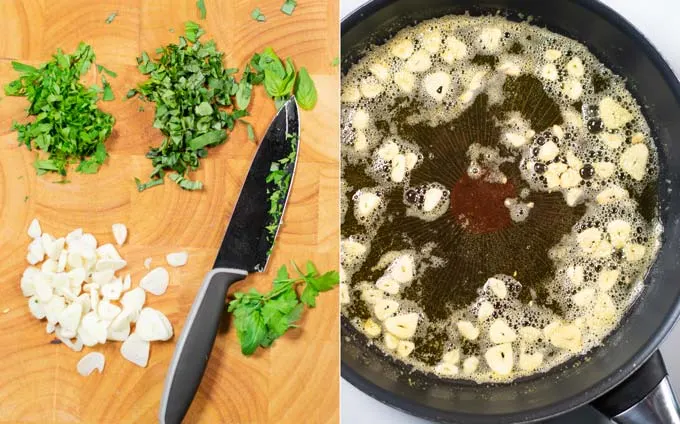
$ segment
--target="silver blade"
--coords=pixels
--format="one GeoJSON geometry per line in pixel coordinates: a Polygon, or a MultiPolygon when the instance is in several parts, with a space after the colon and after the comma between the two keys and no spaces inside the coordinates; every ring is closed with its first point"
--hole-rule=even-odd
{"type": "Polygon", "coordinates": [[[292,184],[296,166],[299,141],[299,116],[297,104],[294,97],[283,105],[271,123],[256,152],[243,185],[217,256],[214,268],[233,268],[245,270],[249,272],[259,272],[265,270],[280,224],[280,218],[275,222],[269,214],[270,206],[270,195],[273,185],[265,181],[270,172],[272,164],[288,156],[295,149],[295,158],[284,167],[291,175],[287,191],[280,196],[283,203],[283,216],[292,184]]]}

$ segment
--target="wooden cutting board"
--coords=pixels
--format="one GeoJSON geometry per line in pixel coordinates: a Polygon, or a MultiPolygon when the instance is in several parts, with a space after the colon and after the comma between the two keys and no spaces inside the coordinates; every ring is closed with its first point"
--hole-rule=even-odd
{"type": "MultiPolygon", "coordinates": [[[[36,176],[32,163],[36,154],[17,144],[16,133],[9,131],[12,120],[25,120],[26,99],[0,96],[0,329],[0,422],[156,423],[163,382],[178,334],[205,273],[210,269],[254,150],[243,127],[238,128],[224,145],[211,150],[194,177],[206,183],[203,192],[186,192],[171,183],[138,194],[132,177],[147,178],[152,167],[144,152],[161,141],[161,133],[152,127],[153,107],[137,100],[122,101],[128,89],[145,78],[136,71],[135,56],[176,40],[186,20],[196,20],[208,31],[203,40],[215,39],[228,65],[242,68],[253,53],[271,45],[281,57],[291,56],[298,66],[307,66],[318,87],[319,101],[314,111],[302,113],[302,135],[297,173],[285,217],[267,274],[251,276],[231,289],[269,289],[275,269],[291,260],[313,260],[321,270],[338,269],[339,224],[339,176],[338,157],[339,73],[331,63],[338,54],[338,1],[300,0],[292,17],[278,11],[284,0],[206,0],[208,20],[200,21],[194,0],[68,0],[0,0],[0,85],[17,78],[11,67],[12,59],[37,65],[45,61],[60,47],[71,53],[81,40],[91,44],[99,62],[120,74],[111,81],[117,100],[100,105],[118,120],[107,144],[111,156],[97,175],[68,174],[69,184],[54,184],[55,175],[36,176]],[[148,367],[140,368],[122,358],[119,343],[111,342],[75,353],[63,345],[49,344],[54,337],[45,333],[45,324],[30,315],[18,282],[26,266],[27,226],[37,216],[44,231],[61,236],[78,226],[95,235],[100,243],[112,242],[111,224],[121,222],[129,227],[129,240],[120,250],[136,285],[145,273],[144,260],[151,256],[153,266],[165,265],[165,253],[187,249],[190,255],[187,266],[170,270],[171,284],[165,296],[148,295],[147,305],[163,311],[173,323],[175,336],[171,341],[152,344],[148,367]],[[107,357],[104,373],[82,377],[75,372],[78,359],[91,350],[101,352],[107,357]],[[254,22],[249,14],[259,6],[267,22],[254,22]],[[111,25],[103,22],[113,12],[119,13],[111,25]]],[[[271,348],[246,358],[241,354],[235,333],[225,319],[200,389],[185,422],[193,423],[338,423],[339,369],[337,290],[321,295],[316,310],[306,310],[299,329],[290,331],[271,348]]],[[[260,136],[275,113],[272,102],[257,88],[250,119],[260,136]]]]}

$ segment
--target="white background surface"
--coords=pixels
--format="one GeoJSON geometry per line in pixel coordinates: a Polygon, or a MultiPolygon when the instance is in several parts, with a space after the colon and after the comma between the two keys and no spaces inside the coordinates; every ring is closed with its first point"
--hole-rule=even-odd
{"type": "MultiPolygon", "coordinates": [[[[659,50],[676,74],[680,76],[680,20],[680,0],[601,0],[606,4],[616,10],[637,27],[651,42],[659,50]]],[[[382,404],[359,391],[342,379],[341,388],[341,420],[343,424],[424,424],[426,421],[412,417],[382,404]]],[[[680,326],[676,326],[663,344],[661,349],[676,393],[680,394],[680,357],[677,353],[680,349],[680,326]]],[[[572,422],[583,424],[608,423],[609,421],[600,416],[593,410],[586,409],[578,411],[559,421],[555,420],[550,422],[554,424],[572,422]]],[[[364,0],[341,0],[341,16],[345,16],[365,2],[364,0]]]]}

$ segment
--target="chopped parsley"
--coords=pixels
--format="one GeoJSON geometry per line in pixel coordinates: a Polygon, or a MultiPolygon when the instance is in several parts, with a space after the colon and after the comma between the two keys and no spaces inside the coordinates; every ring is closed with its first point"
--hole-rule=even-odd
{"type": "Polygon", "coordinates": [[[197,0],[196,5],[199,10],[201,20],[205,20],[206,18],[207,12],[204,0],[197,0]]]}
{"type": "Polygon", "coordinates": [[[274,341],[286,333],[288,329],[297,327],[296,322],[300,319],[305,306],[316,307],[316,298],[320,292],[329,291],[339,283],[339,274],[335,270],[320,274],[316,267],[311,261],[307,261],[304,273],[293,261],[291,264],[297,275],[291,277],[285,264],[279,269],[273,283],[272,289],[266,293],[261,293],[253,288],[246,292],[235,292],[234,299],[229,302],[228,311],[234,314],[234,322],[243,355],[251,355],[259,347],[265,348],[271,346],[274,341]],[[298,295],[297,286],[302,287],[302,293],[298,295]]]}
{"type": "Polygon", "coordinates": [[[107,24],[111,24],[117,16],[118,14],[117,12],[113,12],[106,18],[105,23],[107,24]]]}
{"type": "Polygon", "coordinates": [[[59,49],[53,56],[52,60],[37,67],[16,62],[12,62],[13,69],[22,75],[4,87],[7,96],[25,96],[31,104],[26,111],[35,120],[22,124],[14,122],[11,129],[18,131],[18,140],[31,150],[35,148],[48,154],[47,159],[37,157],[34,166],[39,176],[51,171],[65,176],[68,164],[79,162],[76,172],[91,174],[96,173],[108,156],[104,143],[111,133],[115,122],[113,116],[96,108],[100,93],[103,93],[103,100],[110,100],[113,94],[106,80],[103,89],[95,85],[89,88],[84,87],[80,80],[90,69],[95,60],[95,55],[90,45],[81,42],[73,54],[66,54],[59,49]]]}

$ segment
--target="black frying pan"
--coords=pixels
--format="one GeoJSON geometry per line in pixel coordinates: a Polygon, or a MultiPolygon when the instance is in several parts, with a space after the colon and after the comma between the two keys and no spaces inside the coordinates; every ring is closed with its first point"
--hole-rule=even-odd
{"type": "Polygon", "coordinates": [[[680,282],[677,277],[680,268],[680,85],[670,69],[650,43],[625,19],[601,3],[590,0],[377,0],[358,9],[342,21],[342,67],[344,73],[356,62],[367,45],[382,43],[401,29],[425,19],[469,11],[472,15],[500,13],[510,19],[517,20],[530,15],[534,17],[533,23],[582,42],[606,65],[617,74],[627,78],[628,88],[641,105],[659,149],[660,175],[659,181],[660,217],[664,225],[663,245],[645,281],[645,289],[620,325],[605,341],[603,346],[592,351],[585,362],[574,360],[552,370],[546,374],[504,385],[479,385],[467,382],[439,379],[411,369],[386,357],[342,318],[342,376],[361,390],[381,401],[417,416],[439,421],[467,423],[501,423],[537,421],[558,415],[589,403],[622,423],[680,423],[664,365],[657,348],[680,314],[680,282]]]}

